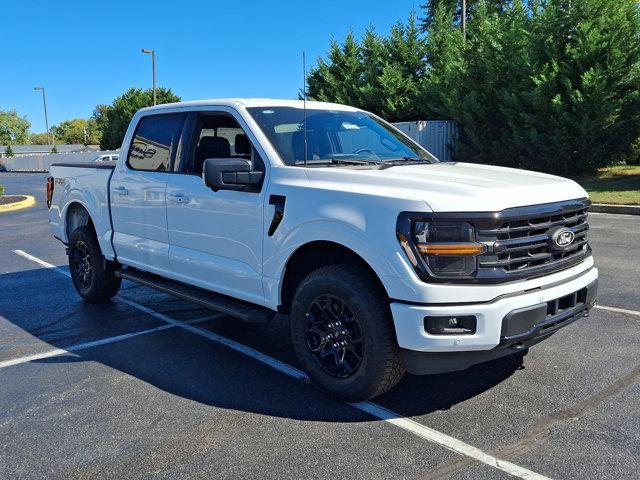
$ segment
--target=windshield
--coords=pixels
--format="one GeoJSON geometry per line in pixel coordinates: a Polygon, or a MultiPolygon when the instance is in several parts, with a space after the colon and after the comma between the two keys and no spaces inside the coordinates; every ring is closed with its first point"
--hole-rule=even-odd
{"type": "Polygon", "coordinates": [[[350,111],[306,109],[306,159],[305,154],[304,109],[289,107],[253,107],[247,109],[287,165],[307,165],[343,163],[359,164],[422,161],[428,163],[438,161],[429,152],[394,129],[389,124],[370,114],[362,111],[350,111]]]}

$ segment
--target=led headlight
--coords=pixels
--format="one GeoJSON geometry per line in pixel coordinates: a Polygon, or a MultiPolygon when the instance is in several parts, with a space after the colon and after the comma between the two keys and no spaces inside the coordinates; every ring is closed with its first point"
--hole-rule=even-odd
{"type": "Polygon", "coordinates": [[[485,252],[485,245],[475,242],[475,233],[474,228],[469,222],[455,221],[440,221],[411,217],[402,213],[398,220],[397,236],[411,263],[421,272],[433,277],[444,278],[452,278],[468,276],[474,273],[477,267],[476,256],[485,252]]]}

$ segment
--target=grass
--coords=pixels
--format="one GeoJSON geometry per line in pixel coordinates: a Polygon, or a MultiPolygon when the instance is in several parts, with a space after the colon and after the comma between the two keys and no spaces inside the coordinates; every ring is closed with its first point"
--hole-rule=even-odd
{"type": "Polygon", "coordinates": [[[593,203],[600,203],[622,205],[640,205],[640,165],[617,165],[600,169],[596,175],[588,177],[576,178],[575,180],[587,190],[593,203]]]}

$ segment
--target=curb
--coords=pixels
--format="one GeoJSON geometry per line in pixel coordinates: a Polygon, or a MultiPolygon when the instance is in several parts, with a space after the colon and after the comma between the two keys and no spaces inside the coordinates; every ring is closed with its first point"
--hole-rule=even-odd
{"type": "Polygon", "coordinates": [[[589,210],[590,212],[601,213],[621,214],[632,215],[640,215],[640,206],[626,205],[599,204],[592,204],[589,210]]]}
{"type": "Polygon", "coordinates": [[[33,196],[26,195],[24,200],[23,200],[9,204],[4,205],[0,205],[0,212],[5,212],[18,210],[28,208],[33,206],[37,202],[33,196]]]}

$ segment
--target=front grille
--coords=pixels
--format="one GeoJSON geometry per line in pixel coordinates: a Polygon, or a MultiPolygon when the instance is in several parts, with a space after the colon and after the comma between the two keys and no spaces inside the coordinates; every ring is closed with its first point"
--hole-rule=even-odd
{"type": "Polygon", "coordinates": [[[478,257],[479,274],[492,272],[494,278],[500,271],[504,276],[517,278],[547,274],[570,267],[590,254],[587,238],[588,227],[587,218],[588,202],[580,202],[569,205],[559,205],[555,209],[552,203],[542,211],[522,217],[526,210],[512,209],[496,223],[479,227],[477,231],[477,239],[487,245],[487,253],[478,257]],[[575,236],[573,243],[564,250],[557,250],[551,247],[549,231],[558,227],[565,227],[571,230],[575,236]]]}

